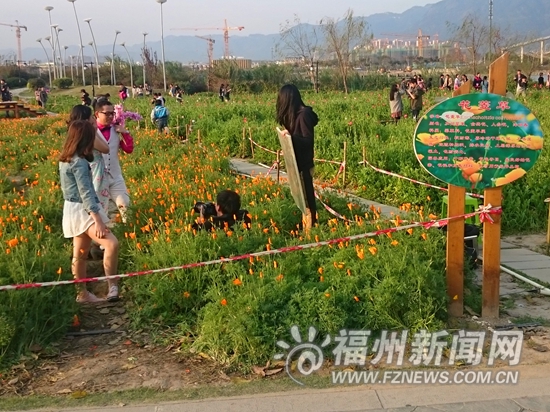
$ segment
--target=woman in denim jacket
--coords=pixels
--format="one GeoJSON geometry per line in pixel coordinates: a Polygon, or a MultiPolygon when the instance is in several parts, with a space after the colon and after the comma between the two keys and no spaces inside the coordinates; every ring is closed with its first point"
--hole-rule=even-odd
{"type": "MultiPolygon", "coordinates": [[[[59,160],[60,181],[64,199],[63,218],[63,230],[65,238],[73,238],[72,272],[76,279],[86,278],[86,261],[90,248],[92,240],[101,245],[105,249],[104,258],[104,269],[107,276],[116,274],[118,262],[118,241],[105,225],[109,220],[100,204],[93,186],[90,166],[89,162],[93,160],[93,150],[96,131],[96,127],[89,121],[81,120],[70,123],[68,133],[59,160]]],[[[86,289],[85,284],[78,284],[79,290],[76,302],[91,303],[102,301],[86,289]]]]}

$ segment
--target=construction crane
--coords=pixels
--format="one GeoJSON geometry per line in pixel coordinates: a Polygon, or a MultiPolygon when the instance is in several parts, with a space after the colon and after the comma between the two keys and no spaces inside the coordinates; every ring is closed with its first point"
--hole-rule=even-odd
{"type": "Polygon", "coordinates": [[[0,23],[0,25],[16,28],[17,47],[18,55],[18,65],[20,66],[22,62],[22,56],[21,35],[21,31],[22,27],[26,32],[28,27],[24,26],[18,24],[20,23],[16,20],[16,24],[14,25],[12,24],[0,23]]]}
{"type": "Polygon", "coordinates": [[[224,35],[225,51],[224,56],[226,59],[229,58],[229,31],[232,30],[236,30],[240,31],[244,29],[244,26],[232,27],[228,27],[227,22],[227,20],[225,20],[225,27],[221,28],[180,28],[170,29],[173,30],[187,30],[191,31],[192,30],[196,31],[201,30],[220,30],[224,31],[224,35]]]}
{"type": "Polygon", "coordinates": [[[213,57],[213,49],[215,42],[216,41],[210,38],[199,36],[195,36],[195,37],[208,41],[209,45],[208,46],[208,55],[209,67],[212,67],[213,57]]]}
{"type": "Polygon", "coordinates": [[[416,35],[410,34],[406,34],[384,33],[380,34],[383,36],[392,36],[396,38],[415,39],[417,40],[418,52],[418,56],[420,57],[424,57],[424,40],[430,39],[430,35],[423,35],[421,29],[419,29],[417,34],[416,35]]]}

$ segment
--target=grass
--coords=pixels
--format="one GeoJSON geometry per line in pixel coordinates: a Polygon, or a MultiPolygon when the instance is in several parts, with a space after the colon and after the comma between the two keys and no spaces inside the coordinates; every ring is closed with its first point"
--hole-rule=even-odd
{"type": "Polygon", "coordinates": [[[174,391],[167,391],[144,388],[116,392],[88,394],[77,392],[70,395],[55,396],[33,395],[22,398],[14,396],[2,398],[0,410],[5,411],[16,411],[37,409],[95,407],[108,406],[150,404],[161,402],[189,401],[213,398],[238,396],[289,391],[297,391],[307,389],[321,389],[332,387],[329,376],[321,376],[315,375],[301,379],[306,384],[303,388],[284,376],[266,379],[254,379],[248,381],[241,379],[235,379],[226,385],[201,385],[174,391]]]}

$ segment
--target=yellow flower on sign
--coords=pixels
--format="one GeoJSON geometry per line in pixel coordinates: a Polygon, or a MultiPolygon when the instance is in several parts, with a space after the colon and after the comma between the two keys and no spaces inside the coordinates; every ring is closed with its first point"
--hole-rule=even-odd
{"type": "Polygon", "coordinates": [[[445,134],[441,133],[430,134],[428,133],[419,133],[417,136],[417,140],[422,143],[428,146],[434,146],[446,140],[447,140],[447,136],[445,134]]]}
{"type": "Polygon", "coordinates": [[[527,135],[522,141],[523,145],[528,149],[533,150],[541,150],[543,147],[543,138],[538,136],[531,135],[527,135]]]}

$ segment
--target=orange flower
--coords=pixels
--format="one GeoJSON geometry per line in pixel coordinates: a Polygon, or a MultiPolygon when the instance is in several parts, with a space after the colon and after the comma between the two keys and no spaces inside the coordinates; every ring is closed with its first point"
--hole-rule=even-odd
{"type": "Polygon", "coordinates": [[[184,298],[188,298],[190,297],[190,293],[187,291],[186,290],[183,294],[184,298]]]}
{"type": "Polygon", "coordinates": [[[325,297],[329,298],[330,297],[330,293],[325,293],[325,297]]]}
{"type": "Polygon", "coordinates": [[[238,278],[236,278],[233,280],[233,284],[236,286],[238,286],[242,285],[242,281],[238,278]]]}
{"type": "Polygon", "coordinates": [[[279,274],[276,278],[276,281],[283,281],[281,280],[285,277],[284,276],[283,274],[279,274]]]}
{"type": "Polygon", "coordinates": [[[393,240],[391,243],[392,246],[396,246],[400,243],[396,240],[393,240]]]}
{"type": "Polygon", "coordinates": [[[369,251],[373,256],[376,255],[377,252],[377,248],[375,247],[371,247],[370,246],[369,251]]]}
{"type": "Polygon", "coordinates": [[[409,229],[407,229],[407,233],[410,235],[414,234],[413,233],[413,229],[411,228],[409,229]]]}
{"type": "Polygon", "coordinates": [[[324,282],[324,277],[321,275],[319,278],[320,283],[321,282],[324,282]]]}
{"type": "Polygon", "coordinates": [[[354,300],[357,302],[361,301],[360,300],[357,296],[354,296],[354,300]]]}
{"type": "Polygon", "coordinates": [[[318,273],[322,275],[324,271],[323,267],[319,267],[318,269],[318,273]]]}
{"type": "Polygon", "coordinates": [[[227,304],[227,300],[224,298],[223,298],[220,303],[221,303],[222,306],[226,306],[227,304]]]}
{"type": "Polygon", "coordinates": [[[421,238],[422,236],[422,239],[426,240],[427,238],[427,234],[426,233],[422,233],[421,238]]]}
{"type": "Polygon", "coordinates": [[[15,238],[8,240],[7,243],[10,248],[13,248],[19,244],[19,240],[16,238],[15,238]]]}
{"type": "Polygon", "coordinates": [[[80,325],[81,324],[79,319],[77,315],[75,314],[73,317],[73,321],[72,326],[75,327],[79,327],[80,325]]]}
{"type": "Polygon", "coordinates": [[[59,275],[63,274],[62,273],[62,269],[63,268],[59,267],[56,273],[59,275]]]}
{"type": "Polygon", "coordinates": [[[371,238],[370,240],[369,238],[369,244],[374,245],[376,245],[376,241],[375,240],[371,238]]]}

